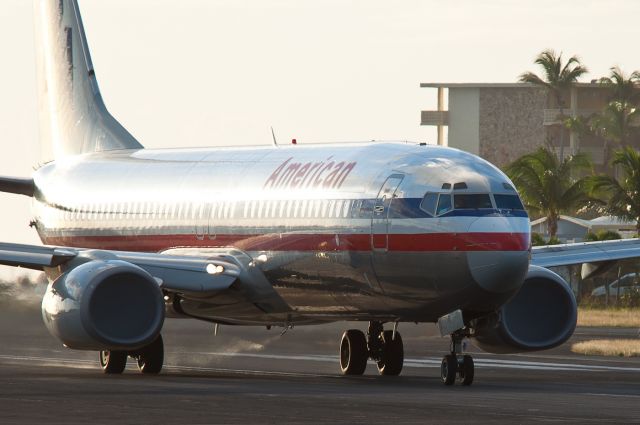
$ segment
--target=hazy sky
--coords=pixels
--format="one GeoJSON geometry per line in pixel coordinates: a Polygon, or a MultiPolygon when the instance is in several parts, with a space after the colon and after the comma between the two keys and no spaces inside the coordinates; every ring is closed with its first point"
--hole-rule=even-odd
{"type": "MultiPolygon", "coordinates": [[[[419,82],[513,82],[522,71],[533,69],[532,60],[540,50],[550,47],[569,55],[578,53],[591,72],[585,80],[603,76],[614,63],[629,71],[640,68],[638,52],[640,1],[452,1],[244,0],[79,0],[99,84],[108,108],[146,147],[203,146],[271,143],[270,125],[282,143],[296,137],[300,142],[384,139],[404,139],[434,142],[434,130],[419,126],[420,110],[434,108],[435,92],[419,88],[419,82]]],[[[28,176],[36,158],[37,134],[35,92],[32,5],[29,0],[3,0],[0,9],[0,37],[4,59],[0,68],[0,174],[28,176]]],[[[37,243],[36,234],[28,229],[30,201],[24,197],[1,195],[0,241],[37,243]]]]}

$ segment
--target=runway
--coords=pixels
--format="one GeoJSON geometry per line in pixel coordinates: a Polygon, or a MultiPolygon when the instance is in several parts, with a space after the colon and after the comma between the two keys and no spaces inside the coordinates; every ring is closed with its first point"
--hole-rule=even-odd
{"type": "MultiPolygon", "coordinates": [[[[337,324],[293,329],[281,336],[278,329],[223,327],[215,337],[212,325],[190,320],[167,320],[164,330],[166,365],[161,376],[141,376],[132,360],[123,376],[104,376],[99,369],[96,353],[67,350],[46,332],[36,307],[18,309],[4,303],[0,315],[0,423],[95,424],[119,423],[244,424],[351,423],[359,424],[488,423],[534,423],[545,422],[602,423],[640,423],[640,359],[582,357],[572,354],[567,346],[534,355],[497,356],[482,353],[470,346],[476,361],[476,381],[472,387],[445,387],[439,380],[440,359],[447,349],[448,341],[438,336],[433,325],[404,325],[400,327],[405,343],[405,367],[401,377],[380,377],[371,362],[364,377],[343,377],[338,374],[337,347],[342,330],[349,326],[364,328],[364,324],[337,324]]],[[[596,336],[637,336],[637,330],[579,329],[571,342],[596,336]]]]}

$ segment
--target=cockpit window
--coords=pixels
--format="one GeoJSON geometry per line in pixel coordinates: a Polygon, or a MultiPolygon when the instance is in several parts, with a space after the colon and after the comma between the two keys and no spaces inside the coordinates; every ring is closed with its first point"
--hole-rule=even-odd
{"type": "Polygon", "coordinates": [[[435,215],[435,213],[438,197],[437,193],[428,192],[424,197],[420,205],[420,208],[431,215],[435,215]]]}
{"type": "Polygon", "coordinates": [[[493,208],[489,194],[454,194],[454,209],[480,209],[493,208]]]}
{"type": "Polygon", "coordinates": [[[496,207],[499,209],[522,210],[524,210],[523,204],[517,195],[498,194],[494,194],[494,199],[496,203],[496,207]]]}
{"type": "Polygon", "coordinates": [[[437,209],[437,214],[435,215],[440,215],[449,211],[452,210],[451,195],[449,194],[440,194],[437,209]]]}

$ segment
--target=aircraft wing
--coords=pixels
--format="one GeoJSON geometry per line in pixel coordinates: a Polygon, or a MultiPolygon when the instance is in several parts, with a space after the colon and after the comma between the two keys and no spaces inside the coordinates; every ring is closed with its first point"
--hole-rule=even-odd
{"type": "MultiPolygon", "coordinates": [[[[161,253],[146,253],[104,250],[98,258],[123,260],[141,267],[154,277],[164,291],[204,297],[229,289],[234,283],[236,288],[247,300],[256,304],[266,312],[290,312],[290,308],[277,293],[264,275],[259,265],[247,254],[239,250],[231,250],[212,252],[200,256],[190,255],[176,255],[161,253]]],[[[96,250],[76,248],[0,243],[0,264],[37,270],[60,266],[73,260],[80,264],[87,261],[91,261],[96,250]]]]}
{"type": "Polygon", "coordinates": [[[582,264],[590,264],[605,263],[610,264],[616,261],[635,258],[640,258],[640,239],[627,239],[625,240],[617,240],[554,245],[549,246],[533,247],[532,252],[531,264],[544,267],[564,266],[582,264]]]}
{"type": "Polygon", "coordinates": [[[29,178],[24,178],[10,177],[0,176],[0,192],[19,194],[28,196],[33,197],[35,190],[35,185],[33,179],[29,178]]]}
{"type": "Polygon", "coordinates": [[[78,251],[74,249],[53,247],[6,243],[0,243],[0,264],[10,266],[20,267],[38,270],[43,270],[44,267],[55,267],[69,261],[77,256],[78,251]]]}

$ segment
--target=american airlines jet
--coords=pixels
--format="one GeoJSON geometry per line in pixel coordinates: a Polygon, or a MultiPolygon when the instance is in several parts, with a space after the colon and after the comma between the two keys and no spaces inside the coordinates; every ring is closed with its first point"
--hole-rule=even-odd
{"type": "Polygon", "coordinates": [[[287,327],[336,321],[368,321],[368,331],[345,330],[339,346],[341,373],[348,375],[362,375],[370,358],[382,375],[399,375],[403,366],[403,342],[397,325],[402,322],[437,322],[442,336],[451,335],[451,349],[442,361],[441,374],[444,384],[471,384],[475,375],[472,357],[461,350],[466,337],[488,352],[509,353],[549,349],[567,341],[576,327],[577,303],[566,281],[545,267],[580,263],[591,273],[618,259],[640,256],[638,240],[568,245],[531,250],[529,218],[511,181],[500,170],[478,157],[458,150],[412,143],[372,143],[153,150],[144,148],[107,110],[100,95],[76,0],[35,0],[40,136],[45,162],[28,178],[0,178],[0,191],[33,197],[33,225],[45,246],[0,243],[0,264],[44,270],[50,282],[42,302],[42,315],[48,330],[68,348],[97,351],[104,373],[122,373],[130,356],[144,373],[156,374],[162,369],[164,351],[161,333],[165,317],[187,317],[219,324],[287,327]]]}

